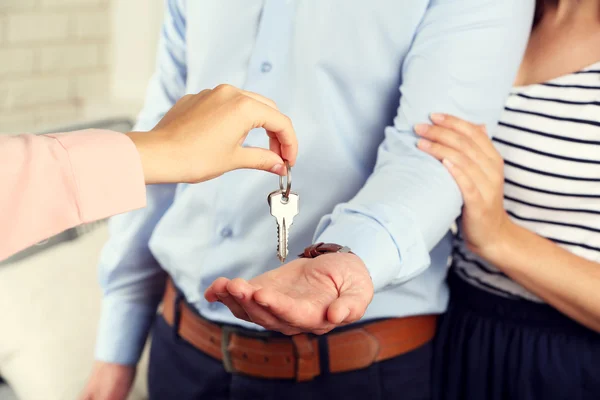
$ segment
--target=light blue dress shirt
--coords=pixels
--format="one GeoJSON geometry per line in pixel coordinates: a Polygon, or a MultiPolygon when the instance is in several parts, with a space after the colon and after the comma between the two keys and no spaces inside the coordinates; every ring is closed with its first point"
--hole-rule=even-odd
{"type": "MultiPolygon", "coordinates": [[[[394,317],[444,312],[448,298],[444,280],[451,243],[449,228],[461,210],[461,195],[452,178],[440,163],[417,149],[413,124],[427,122],[430,112],[447,112],[494,128],[524,52],[533,14],[534,0],[168,0],[158,54],[158,64],[136,129],[150,130],[180,96],[227,83],[271,97],[293,121],[301,145],[293,175],[293,190],[300,194],[300,211],[289,233],[290,255],[299,254],[305,246],[320,240],[349,246],[367,264],[377,292],[364,318],[394,317]]],[[[104,294],[96,357],[105,361],[130,364],[138,360],[161,297],[167,272],[192,304],[205,318],[259,329],[235,318],[222,304],[208,304],[202,294],[217,276],[251,278],[280,265],[276,255],[276,225],[267,205],[267,195],[278,187],[278,177],[260,171],[240,170],[199,185],[165,185],[148,187],[148,207],[111,220],[111,236],[101,255],[99,275],[104,294]]],[[[262,130],[251,131],[245,145],[268,147],[268,139],[262,130]]]]}

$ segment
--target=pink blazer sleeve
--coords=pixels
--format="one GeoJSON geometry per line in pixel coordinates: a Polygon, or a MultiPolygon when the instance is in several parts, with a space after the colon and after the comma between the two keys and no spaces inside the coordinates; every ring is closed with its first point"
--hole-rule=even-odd
{"type": "Polygon", "coordinates": [[[145,187],[142,167],[136,148],[126,135],[110,131],[89,130],[62,134],[41,135],[0,136],[0,261],[29,246],[74,226],[145,206],[145,187]]]}

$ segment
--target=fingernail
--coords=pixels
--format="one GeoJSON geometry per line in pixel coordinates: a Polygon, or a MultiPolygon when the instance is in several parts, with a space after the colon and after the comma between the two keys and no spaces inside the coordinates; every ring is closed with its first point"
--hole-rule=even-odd
{"type": "Polygon", "coordinates": [[[226,293],[216,293],[216,296],[219,298],[225,298],[230,294],[226,293]]]}
{"type": "Polygon", "coordinates": [[[271,169],[271,173],[272,172],[279,175],[283,175],[285,167],[283,164],[277,164],[271,169]]]}
{"type": "Polygon", "coordinates": [[[244,294],[242,293],[231,293],[232,295],[238,299],[242,299],[244,298],[244,294]]]}
{"type": "Polygon", "coordinates": [[[453,166],[453,164],[447,159],[443,159],[442,161],[443,165],[444,165],[449,168],[452,168],[453,166]]]}
{"type": "Polygon", "coordinates": [[[258,302],[258,300],[256,303],[263,307],[267,308],[270,306],[267,304],[262,302],[258,302]]]}
{"type": "Polygon", "coordinates": [[[418,147],[422,149],[429,149],[431,146],[431,142],[427,140],[422,139],[418,141],[418,147]]]}
{"type": "Polygon", "coordinates": [[[430,119],[435,123],[440,123],[444,121],[445,119],[445,115],[440,113],[433,113],[430,115],[430,119]]]}
{"type": "Polygon", "coordinates": [[[417,134],[422,135],[426,134],[428,132],[430,125],[426,124],[418,124],[414,126],[414,129],[417,134]]]}

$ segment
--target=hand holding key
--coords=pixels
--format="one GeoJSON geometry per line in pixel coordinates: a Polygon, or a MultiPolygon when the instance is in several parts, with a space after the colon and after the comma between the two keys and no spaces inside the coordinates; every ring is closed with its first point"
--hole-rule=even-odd
{"type": "Polygon", "coordinates": [[[350,253],[332,253],[310,259],[304,258],[297,259],[248,281],[238,278],[232,280],[221,278],[215,280],[205,293],[205,298],[210,302],[220,301],[227,306],[236,317],[259,325],[267,329],[281,332],[287,335],[292,335],[304,332],[323,334],[338,326],[358,321],[364,313],[373,296],[373,285],[367,268],[359,257],[350,253]]]}

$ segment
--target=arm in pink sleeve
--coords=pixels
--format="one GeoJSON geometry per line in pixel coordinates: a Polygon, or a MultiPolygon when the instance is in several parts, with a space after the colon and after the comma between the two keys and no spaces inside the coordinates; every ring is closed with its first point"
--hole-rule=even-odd
{"type": "Polygon", "coordinates": [[[125,212],[145,206],[145,183],[139,155],[132,141],[125,135],[110,131],[89,130],[63,134],[39,135],[0,136],[0,261],[31,245],[74,226],[125,212]]]}

